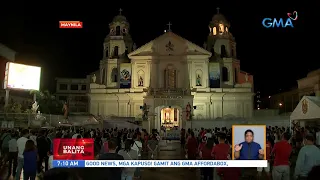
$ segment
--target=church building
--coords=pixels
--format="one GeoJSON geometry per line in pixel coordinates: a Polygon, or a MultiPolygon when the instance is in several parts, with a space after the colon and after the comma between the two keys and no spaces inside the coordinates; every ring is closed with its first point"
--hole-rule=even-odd
{"type": "Polygon", "coordinates": [[[209,24],[209,33],[205,44],[201,47],[172,32],[169,24],[169,30],[163,34],[139,48],[136,47],[130,34],[130,25],[125,16],[120,13],[112,21],[109,25],[110,31],[103,44],[104,49],[98,73],[92,74],[89,93],[89,110],[91,114],[104,116],[125,117],[134,117],[137,121],[142,120],[145,129],[159,129],[163,126],[168,127],[190,128],[192,123],[220,121],[227,117],[237,117],[245,119],[251,118],[253,114],[253,76],[240,70],[240,62],[237,58],[235,39],[229,30],[230,24],[223,15],[219,13],[213,16],[212,20],[209,24]]]}

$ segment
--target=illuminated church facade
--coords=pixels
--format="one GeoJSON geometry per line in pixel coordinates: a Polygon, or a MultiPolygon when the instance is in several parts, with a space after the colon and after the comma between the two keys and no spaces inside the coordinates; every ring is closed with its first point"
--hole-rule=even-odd
{"type": "Polygon", "coordinates": [[[252,117],[253,111],[253,76],[240,70],[240,62],[237,58],[235,39],[229,31],[230,25],[224,16],[218,13],[214,15],[209,25],[209,33],[206,43],[201,47],[183,38],[169,30],[160,36],[137,49],[130,35],[130,26],[125,16],[117,15],[109,25],[110,31],[104,42],[103,58],[100,62],[100,67],[96,74],[92,74],[89,95],[89,110],[92,114],[104,116],[133,117],[137,120],[142,120],[143,114],[147,116],[143,122],[145,129],[159,129],[163,126],[169,127],[190,128],[190,122],[213,121],[228,116],[243,118],[247,119],[252,117]]]}

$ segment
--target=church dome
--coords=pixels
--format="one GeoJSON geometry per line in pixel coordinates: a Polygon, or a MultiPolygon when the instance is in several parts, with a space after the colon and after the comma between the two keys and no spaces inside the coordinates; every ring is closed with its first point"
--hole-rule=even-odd
{"type": "Polygon", "coordinates": [[[220,14],[217,14],[213,16],[212,21],[227,21],[224,15],[220,14]]]}
{"type": "Polygon", "coordinates": [[[113,22],[127,22],[127,20],[125,16],[121,15],[118,15],[114,17],[112,21],[113,22]]]}
{"type": "Polygon", "coordinates": [[[225,16],[221,14],[217,14],[212,17],[212,22],[222,23],[228,25],[226,24],[230,24],[229,23],[225,17],[225,16]]]}

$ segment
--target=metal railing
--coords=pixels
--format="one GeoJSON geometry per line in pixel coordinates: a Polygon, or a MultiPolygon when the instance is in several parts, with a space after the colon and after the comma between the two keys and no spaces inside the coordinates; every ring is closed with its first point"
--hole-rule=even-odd
{"type": "MultiPolygon", "coordinates": [[[[28,113],[0,113],[0,122],[2,125],[5,121],[6,123],[10,122],[14,122],[14,127],[27,127],[31,125],[32,125],[32,123],[36,118],[36,114],[28,113]]],[[[58,124],[60,123],[58,122],[62,122],[65,120],[64,116],[60,115],[42,114],[41,115],[46,123],[51,126],[58,124]]],[[[2,127],[4,126],[3,124],[2,127]]]]}
{"type": "Polygon", "coordinates": [[[150,95],[157,96],[182,96],[190,94],[190,90],[181,88],[172,89],[168,89],[160,88],[158,89],[152,88],[148,90],[148,94],[150,95]]]}

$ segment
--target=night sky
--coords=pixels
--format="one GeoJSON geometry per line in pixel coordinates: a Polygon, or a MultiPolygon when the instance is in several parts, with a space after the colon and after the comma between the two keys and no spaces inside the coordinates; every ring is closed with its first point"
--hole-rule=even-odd
{"type": "Polygon", "coordinates": [[[229,0],[222,3],[215,1],[204,3],[197,1],[170,2],[162,1],[152,3],[110,4],[106,1],[90,2],[89,1],[72,3],[68,1],[68,3],[28,3],[16,4],[7,8],[2,8],[0,15],[0,42],[19,52],[17,58],[19,62],[43,67],[42,88],[53,90],[55,85],[54,77],[66,77],[83,78],[88,74],[98,69],[103,54],[102,50],[104,38],[109,32],[108,25],[114,16],[119,15],[119,8],[123,9],[122,14],[126,16],[131,26],[130,33],[138,47],[154,39],[162,34],[167,27],[169,20],[172,24],[172,31],[177,34],[201,46],[205,42],[209,32],[208,25],[216,11],[216,7],[220,7],[220,11],[231,23],[230,32],[236,37],[238,58],[241,63],[241,69],[254,75],[255,91],[259,90],[264,95],[273,94],[296,86],[296,80],[305,76],[310,71],[320,67],[319,59],[315,57],[317,42],[312,39],[316,32],[316,28],[307,28],[317,26],[311,22],[311,9],[303,4],[295,4],[279,5],[268,1],[268,5],[260,3],[233,3],[229,0]],[[298,20],[293,22],[295,27],[268,29],[264,28],[261,23],[264,18],[287,18],[287,12],[298,11],[298,20]],[[83,21],[84,29],[59,29],[59,22],[65,20],[83,21]]]}

